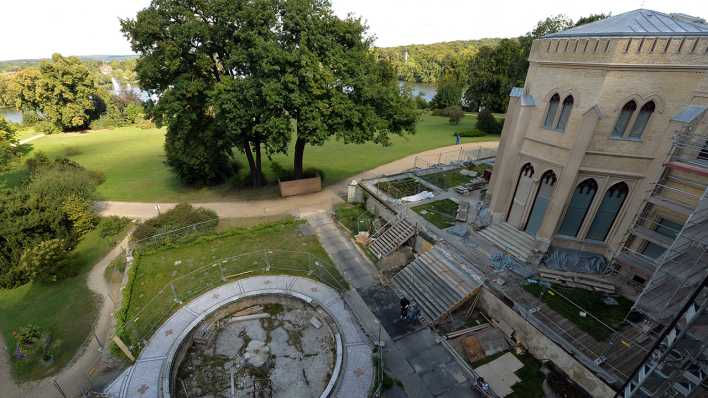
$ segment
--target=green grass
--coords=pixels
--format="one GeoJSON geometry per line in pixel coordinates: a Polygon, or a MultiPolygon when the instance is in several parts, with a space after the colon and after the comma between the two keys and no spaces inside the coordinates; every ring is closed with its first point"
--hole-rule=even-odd
{"type": "Polygon", "coordinates": [[[444,229],[455,225],[455,220],[458,204],[450,199],[441,200],[410,208],[414,211],[439,228],[444,229]]]}
{"type": "Polygon", "coordinates": [[[305,235],[300,230],[300,225],[304,222],[291,219],[270,224],[263,224],[247,228],[236,228],[196,238],[192,240],[138,253],[130,277],[128,288],[124,290],[123,307],[119,313],[119,322],[129,320],[119,334],[132,345],[135,351],[141,348],[134,343],[150,336],[179,306],[175,302],[171,282],[178,299],[185,303],[210,289],[222,285],[221,275],[230,280],[261,274],[287,274],[308,276],[344,288],[347,284],[331,263],[326,253],[314,235],[305,235]],[[309,263],[314,259],[319,259],[326,270],[308,275],[309,263]]]}
{"type": "Polygon", "coordinates": [[[525,365],[514,373],[522,380],[511,387],[513,392],[506,397],[515,398],[543,398],[545,395],[542,386],[545,376],[541,369],[543,363],[529,354],[522,355],[516,355],[517,358],[525,365]]]}
{"type": "Polygon", "coordinates": [[[19,381],[35,380],[54,374],[71,360],[91,332],[97,311],[97,304],[93,294],[86,285],[87,274],[94,265],[111,250],[124,232],[115,237],[101,238],[98,228],[86,235],[70,255],[70,261],[79,273],[77,276],[52,284],[31,283],[14,289],[0,290],[0,330],[10,353],[14,353],[16,342],[12,334],[17,329],[31,323],[51,332],[54,342],[55,359],[51,364],[45,365],[38,359],[22,361],[11,361],[15,378],[19,381]]]}
{"type": "Polygon", "coordinates": [[[620,328],[626,315],[631,309],[633,302],[623,297],[617,297],[618,305],[608,305],[602,302],[603,294],[596,292],[592,292],[584,289],[564,287],[553,285],[552,290],[548,291],[542,286],[534,284],[523,285],[525,290],[538,297],[542,297],[543,301],[552,309],[573,323],[598,341],[605,341],[611,336],[612,331],[589,315],[583,318],[579,314],[580,310],[573,303],[587,311],[614,329],[620,328]],[[555,292],[560,293],[564,298],[555,292]]]}
{"type": "Polygon", "coordinates": [[[371,227],[372,223],[376,217],[365,209],[367,208],[360,204],[353,204],[343,203],[335,206],[335,218],[350,231],[354,235],[361,231],[371,231],[371,227]]]}
{"type": "Polygon", "coordinates": [[[438,173],[423,175],[419,177],[443,189],[447,189],[462,185],[471,181],[471,177],[461,174],[459,170],[452,170],[438,173]]]}
{"type": "MultiPolygon", "coordinates": [[[[103,171],[107,181],[98,188],[98,192],[105,200],[139,201],[213,201],[238,198],[271,197],[277,195],[273,188],[254,190],[236,189],[230,184],[207,188],[192,188],[182,185],[172,171],[165,164],[164,143],[165,129],[143,129],[128,127],[109,130],[98,130],[83,134],[58,134],[44,137],[31,143],[34,151],[40,150],[52,156],[64,156],[70,147],[71,158],[89,169],[103,171]]],[[[319,147],[307,147],[305,151],[305,167],[323,170],[326,184],[332,184],[362,172],[418,152],[454,144],[453,130],[472,128],[477,118],[471,116],[465,117],[458,126],[449,125],[447,118],[426,115],[418,123],[416,134],[402,137],[392,137],[392,146],[386,147],[372,143],[362,144],[346,144],[333,139],[319,147]]],[[[264,170],[268,179],[275,180],[269,164],[274,161],[287,168],[292,168],[292,147],[289,155],[275,155],[272,160],[264,159],[264,170]]],[[[0,187],[17,185],[21,180],[17,177],[23,173],[17,171],[0,176],[0,187]]],[[[462,138],[463,143],[499,140],[498,136],[462,138]]],[[[241,164],[247,164],[242,158],[241,164]]],[[[241,170],[244,176],[247,170],[241,170]]]]}
{"type": "Polygon", "coordinates": [[[407,178],[395,180],[378,182],[375,187],[392,197],[398,199],[416,194],[423,191],[428,190],[428,188],[413,177],[407,177],[407,178]]]}

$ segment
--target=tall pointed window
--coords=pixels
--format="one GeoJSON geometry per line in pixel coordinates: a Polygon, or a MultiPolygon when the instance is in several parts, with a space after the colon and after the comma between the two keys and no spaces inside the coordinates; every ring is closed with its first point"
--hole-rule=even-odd
{"type": "Polygon", "coordinates": [[[655,105],[653,101],[649,101],[642,106],[639,113],[629,134],[630,137],[635,138],[641,138],[642,135],[649,121],[651,116],[655,110],[655,105]]]}
{"type": "Polygon", "coordinates": [[[524,214],[524,210],[533,186],[533,182],[534,168],[530,163],[526,163],[522,168],[519,177],[507,218],[507,222],[519,229],[523,226],[523,222],[522,218],[524,214]]]}
{"type": "Polygon", "coordinates": [[[564,236],[577,237],[581,227],[596,194],[598,186],[594,179],[586,179],[577,186],[560,227],[559,234],[564,236]]]}
{"type": "Polygon", "coordinates": [[[560,131],[564,131],[566,127],[569,118],[573,107],[574,100],[573,96],[569,95],[564,99],[559,118],[557,123],[555,129],[560,131]]]}
{"type": "Polygon", "coordinates": [[[629,122],[637,108],[636,102],[632,100],[626,103],[623,107],[618,118],[612,133],[612,137],[623,137],[629,123],[629,122]]]}
{"type": "Polygon", "coordinates": [[[547,207],[550,202],[556,180],[556,176],[554,172],[549,170],[541,177],[540,185],[536,194],[531,211],[528,218],[525,231],[534,237],[542,224],[547,207]]]}
{"type": "Polygon", "coordinates": [[[558,109],[560,101],[560,96],[556,93],[550,99],[548,108],[546,116],[544,123],[544,128],[548,129],[552,129],[553,127],[558,109]]]}
{"type": "Polygon", "coordinates": [[[611,186],[606,193],[589,230],[587,238],[591,240],[601,241],[605,241],[621,209],[629,190],[626,183],[622,182],[611,186]]]}

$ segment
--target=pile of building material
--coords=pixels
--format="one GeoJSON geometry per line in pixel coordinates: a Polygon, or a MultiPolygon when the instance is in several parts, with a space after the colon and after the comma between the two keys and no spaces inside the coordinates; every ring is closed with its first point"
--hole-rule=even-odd
{"type": "Polygon", "coordinates": [[[471,182],[455,187],[456,192],[461,195],[465,195],[482,189],[486,187],[487,183],[486,179],[479,177],[475,177],[471,182]]]}
{"type": "Polygon", "coordinates": [[[546,281],[564,286],[571,287],[580,288],[593,291],[597,291],[609,294],[615,294],[616,288],[614,285],[601,276],[583,273],[559,271],[543,267],[541,267],[538,272],[539,278],[546,281]]]}

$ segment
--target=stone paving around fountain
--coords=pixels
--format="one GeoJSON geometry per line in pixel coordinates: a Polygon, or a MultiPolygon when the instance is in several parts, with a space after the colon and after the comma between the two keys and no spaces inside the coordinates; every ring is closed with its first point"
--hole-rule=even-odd
{"type": "Polygon", "coordinates": [[[327,315],[318,312],[301,301],[290,300],[284,305],[279,303],[285,298],[280,298],[276,304],[266,304],[266,318],[242,320],[229,320],[229,316],[220,321],[219,331],[207,342],[195,342],[188,350],[186,356],[180,365],[176,381],[175,395],[179,398],[190,398],[207,396],[230,397],[231,376],[233,372],[236,396],[250,396],[255,386],[268,385],[274,398],[298,397],[319,397],[327,386],[335,366],[336,356],[336,343],[333,331],[328,324],[331,320],[327,315]]]}
{"type": "MultiPolygon", "coordinates": [[[[171,369],[174,357],[180,348],[180,344],[190,332],[216,310],[239,300],[267,295],[280,295],[289,296],[303,301],[326,312],[336,322],[337,330],[333,332],[337,355],[334,361],[333,376],[337,376],[336,384],[331,379],[321,396],[346,397],[366,397],[372,384],[373,377],[371,344],[339,294],[332,288],[307,278],[288,276],[259,276],[243,279],[223,285],[204,294],[182,307],[165,322],[152,336],[133,366],[129,368],[104,391],[112,398],[162,398],[169,397],[171,369]]],[[[308,344],[303,343],[303,351],[308,353],[312,346],[304,347],[308,344]]],[[[256,352],[256,347],[252,346],[252,351],[256,352]]]]}

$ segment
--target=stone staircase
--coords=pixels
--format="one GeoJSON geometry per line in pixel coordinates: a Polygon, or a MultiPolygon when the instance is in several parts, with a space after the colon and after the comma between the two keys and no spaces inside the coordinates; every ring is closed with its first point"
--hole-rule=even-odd
{"type": "Polygon", "coordinates": [[[533,237],[525,232],[517,229],[506,222],[491,225],[478,233],[504,251],[510,254],[519,260],[525,263],[530,261],[534,254],[535,241],[533,237]]]}
{"type": "Polygon", "coordinates": [[[376,258],[380,259],[391,254],[407,241],[415,235],[416,231],[416,227],[405,219],[401,218],[386,227],[383,227],[383,232],[374,236],[369,248],[376,258]]]}
{"type": "Polygon", "coordinates": [[[465,271],[463,265],[466,260],[449,249],[436,244],[431,250],[419,256],[402,270],[393,277],[393,285],[400,295],[407,298],[418,306],[424,321],[434,324],[465,301],[472,295],[476,293],[481,285],[480,281],[475,279],[465,271]]]}

